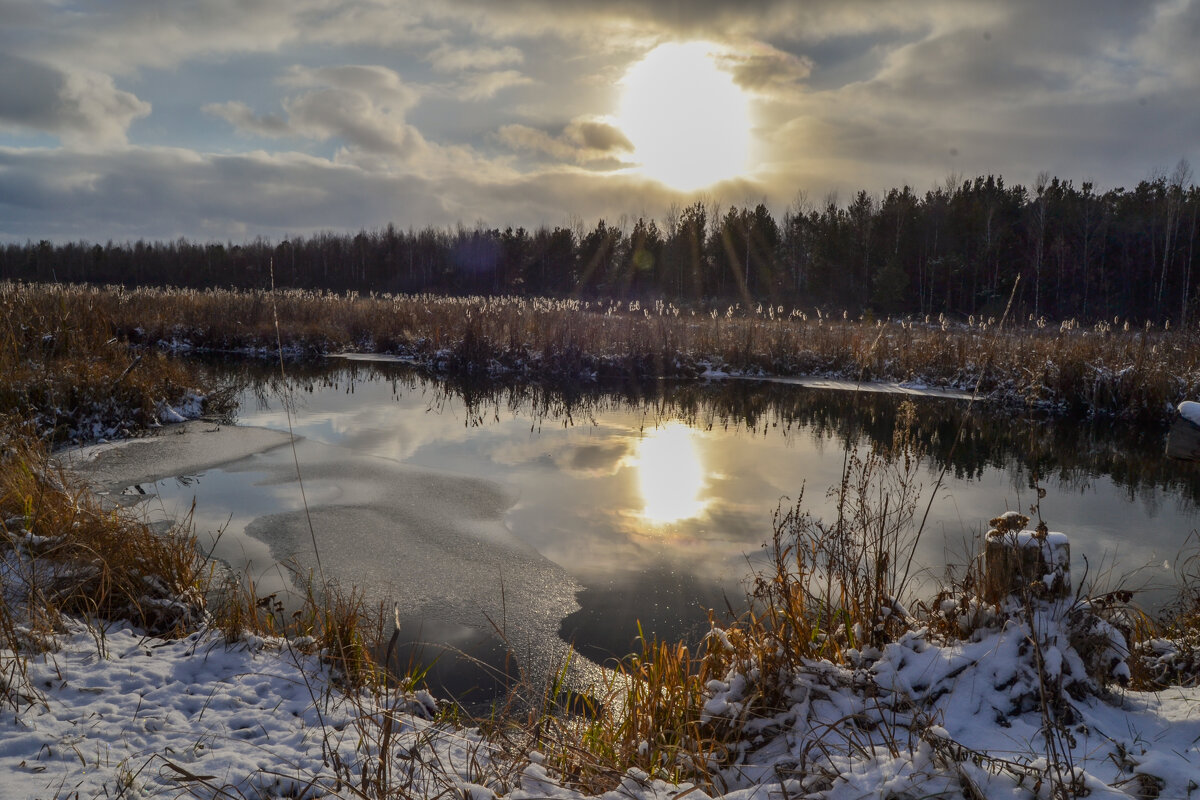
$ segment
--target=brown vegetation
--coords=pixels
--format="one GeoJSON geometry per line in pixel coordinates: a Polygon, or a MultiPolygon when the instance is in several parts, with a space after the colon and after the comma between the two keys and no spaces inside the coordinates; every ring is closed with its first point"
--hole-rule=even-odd
{"type": "Polygon", "coordinates": [[[1162,420],[1179,400],[1200,394],[1200,344],[1193,333],[1120,323],[1082,328],[1069,321],[1053,327],[1042,321],[1001,329],[993,319],[973,319],[964,325],[933,319],[858,320],[778,306],[699,312],[660,303],[654,306],[509,297],[345,296],[298,291],[150,290],[3,284],[0,296],[9,324],[3,358],[15,373],[0,406],[52,417],[56,409],[113,403],[141,409],[187,380],[168,363],[148,353],[135,368],[129,346],[275,352],[277,329],[285,350],[311,354],[356,350],[404,355],[427,367],[454,374],[486,374],[566,381],[697,376],[708,368],[749,375],[817,375],[912,382],[971,390],[977,387],[995,401],[1079,414],[1099,414],[1139,420],[1162,420]]]}
{"type": "Polygon", "coordinates": [[[0,282],[0,375],[0,412],[32,423],[40,435],[54,442],[127,434],[156,422],[160,404],[177,402],[184,394],[189,383],[187,369],[156,351],[132,351],[126,338],[119,334],[110,303],[119,303],[120,293],[110,293],[104,303],[94,294],[64,287],[33,287],[0,282]]]}

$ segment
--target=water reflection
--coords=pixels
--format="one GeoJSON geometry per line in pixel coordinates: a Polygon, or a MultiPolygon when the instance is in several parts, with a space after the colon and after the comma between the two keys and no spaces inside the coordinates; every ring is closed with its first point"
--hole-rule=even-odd
{"type": "Polygon", "coordinates": [[[701,496],[705,488],[706,475],[695,440],[695,430],[679,422],[671,422],[664,426],[648,431],[639,442],[635,462],[638,472],[638,483],[643,503],[642,517],[654,525],[663,525],[699,516],[705,510],[706,502],[701,496]]]}
{"type": "MultiPolygon", "coordinates": [[[[499,380],[431,380],[405,365],[358,362],[332,365],[320,360],[288,364],[289,386],[303,406],[306,398],[330,391],[350,395],[367,384],[385,384],[399,404],[405,395],[421,395],[430,416],[445,412],[455,415],[457,427],[478,428],[498,425],[505,416],[522,418],[527,432],[539,433],[546,424],[560,428],[590,426],[609,411],[635,412],[638,430],[679,421],[700,431],[733,431],[781,438],[785,441],[806,440],[838,450],[848,441],[886,445],[892,441],[897,406],[904,398],[883,394],[851,394],[752,381],[620,383],[589,387],[499,380]]],[[[1163,458],[1166,427],[1114,424],[1106,420],[1049,420],[978,406],[964,423],[962,402],[918,398],[917,437],[926,444],[930,461],[938,470],[946,465],[955,480],[977,481],[994,469],[1009,474],[1013,485],[1028,488],[1035,474],[1044,482],[1080,493],[1103,477],[1117,487],[1126,502],[1142,503],[1153,516],[1164,504],[1192,512],[1200,502],[1200,467],[1163,458]]],[[[212,363],[212,380],[229,382],[245,390],[250,398],[238,414],[245,420],[259,409],[278,408],[284,387],[276,364],[225,361],[212,363]]],[[[350,428],[343,407],[330,416],[330,424],[350,428]]],[[[422,423],[413,422],[405,442],[419,441],[422,423]]],[[[414,448],[406,444],[395,456],[403,458],[414,448]]]]}
{"type": "MultiPolygon", "coordinates": [[[[750,382],[615,384],[589,390],[570,385],[434,380],[401,365],[289,364],[290,389],[298,399],[297,432],[310,439],[423,468],[495,481],[518,498],[504,519],[513,536],[587,587],[579,602],[628,596],[625,627],[648,615],[647,608],[693,602],[696,584],[737,598],[739,582],[770,531],[772,512],[782,497],[793,497],[806,484],[806,509],[829,519],[825,488],[838,484],[845,448],[891,443],[900,398],[750,382]],[[679,595],[668,603],[629,591],[650,574],[678,576],[679,595]],[[645,536],[655,526],[670,527],[671,536],[645,536]]],[[[1050,493],[1041,506],[1050,527],[1070,534],[1074,553],[1089,558],[1094,576],[1101,561],[1118,564],[1114,574],[1154,563],[1150,582],[1169,584],[1178,552],[1196,526],[1200,471],[1162,458],[1163,430],[995,413],[979,407],[965,419],[963,402],[918,399],[915,434],[928,447],[926,487],[931,487],[944,465],[949,469],[929,518],[918,559],[936,579],[946,563],[965,563],[988,518],[1005,509],[1027,510],[1040,486],[1050,493]]],[[[278,371],[255,376],[251,365],[238,378],[251,390],[240,416],[247,424],[281,427],[278,371]]],[[[225,363],[216,367],[228,378],[240,369],[225,363]]]]}

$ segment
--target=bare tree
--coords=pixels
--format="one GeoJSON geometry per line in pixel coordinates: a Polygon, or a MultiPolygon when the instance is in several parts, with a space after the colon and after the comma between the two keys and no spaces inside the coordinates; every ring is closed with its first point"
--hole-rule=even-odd
{"type": "Polygon", "coordinates": [[[1164,188],[1165,192],[1164,215],[1165,219],[1164,242],[1161,271],[1156,298],[1156,306],[1162,314],[1162,304],[1169,264],[1176,242],[1181,213],[1184,200],[1184,188],[1192,182],[1192,169],[1186,158],[1180,158],[1164,188]]]}
{"type": "Polygon", "coordinates": [[[1040,279],[1044,256],[1044,249],[1047,215],[1048,196],[1046,190],[1049,180],[1049,173],[1045,171],[1040,171],[1037,176],[1035,183],[1035,189],[1037,197],[1034,210],[1034,226],[1036,234],[1035,251],[1035,292],[1033,313],[1035,318],[1039,317],[1040,309],[1040,279]]]}
{"type": "Polygon", "coordinates": [[[1183,277],[1183,289],[1181,293],[1181,326],[1186,328],[1188,321],[1189,295],[1191,291],[1191,276],[1197,225],[1197,212],[1200,207],[1200,194],[1193,185],[1189,191],[1192,209],[1191,221],[1189,227],[1187,259],[1182,267],[1183,277]]]}

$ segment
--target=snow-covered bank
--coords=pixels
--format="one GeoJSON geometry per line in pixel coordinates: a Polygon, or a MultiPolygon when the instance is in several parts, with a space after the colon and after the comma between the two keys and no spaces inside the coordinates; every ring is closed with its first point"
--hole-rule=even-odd
{"type": "MultiPolygon", "coordinates": [[[[54,637],[50,652],[28,656],[28,680],[39,696],[30,703],[0,709],[0,796],[7,798],[90,797],[173,797],[189,785],[202,795],[222,790],[234,796],[296,796],[315,780],[327,788],[334,784],[331,753],[356,763],[358,706],[330,686],[329,675],[316,656],[302,653],[286,642],[252,637],[228,646],[218,633],[199,633],[173,642],[146,636],[125,625],[100,626],[71,621],[65,634],[54,637]],[[205,776],[203,782],[191,781],[187,775],[205,776]]],[[[479,749],[478,739],[467,735],[428,736],[435,703],[423,693],[405,697],[400,704],[396,746],[429,745],[446,764],[466,764],[468,752],[479,749]]]]}
{"type": "MultiPolygon", "coordinates": [[[[580,798],[536,751],[503,754],[477,731],[429,721],[437,706],[425,693],[394,694],[382,701],[341,696],[318,658],[281,641],[252,637],[228,646],[217,633],[199,633],[173,642],[146,636],[123,624],[99,627],[71,621],[46,653],[28,656],[28,676],[38,696],[0,707],[0,796],[7,798],[177,797],[185,791],[203,797],[357,797],[337,779],[358,783],[379,774],[382,714],[391,709],[395,726],[384,764],[395,797],[580,798]]],[[[912,634],[847,668],[813,661],[791,679],[790,706],[744,723],[737,762],[713,776],[728,798],[1049,797],[1055,779],[1070,787],[1071,796],[1185,798],[1200,790],[1200,688],[1069,696],[1082,662],[1052,623],[1042,619],[1036,634],[1015,619],[971,642],[940,647],[912,634]],[[1043,671],[1059,678],[1048,701],[1034,665],[1031,642],[1042,645],[1043,671]],[[1047,724],[1043,700],[1054,706],[1055,723],[1047,724]]],[[[608,800],[719,796],[719,791],[653,781],[632,770],[608,800]]],[[[737,714],[745,700],[746,677],[732,674],[710,684],[708,710],[713,718],[737,714]]]]}
{"type": "Polygon", "coordinates": [[[889,381],[858,381],[835,377],[805,376],[763,376],[731,375],[709,371],[700,376],[707,379],[739,379],[798,386],[806,388],[824,390],[893,394],[909,396],[959,400],[970,400],[972,396],[971,392],[958,389],[929,386],[919,382],[901,383],[889,381]]]}

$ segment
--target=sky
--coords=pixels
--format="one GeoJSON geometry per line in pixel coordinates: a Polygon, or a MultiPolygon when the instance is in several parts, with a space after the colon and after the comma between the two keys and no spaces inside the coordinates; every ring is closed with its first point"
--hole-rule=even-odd
{"type": "Polygon", "coordinates": [[[920,194],[954,175],[996,174],[1029,186],[1041,171],[1105,190],[1171,171],[1181,158],[1200,164],[1200,0],[905,0],[742,0],[733,4],[706,0],[148,0],[0,0],[0,241],[248,240],[384,227],[593,225],[599,218],[628,227],[639,215],[663,220],[672,208],[698,199],[723,206],[765,203],[775,214],[908,184],[920,194]]]}

